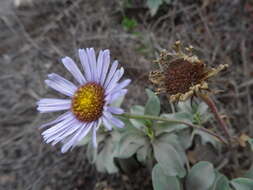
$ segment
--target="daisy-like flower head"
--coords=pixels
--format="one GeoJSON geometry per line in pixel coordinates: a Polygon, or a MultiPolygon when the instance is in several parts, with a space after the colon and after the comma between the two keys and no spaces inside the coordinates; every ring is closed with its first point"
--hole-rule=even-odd
{"type": "Polygon", "coordinates": [[[163,93],[167,94],[169,100],[172,102],[184,101],[202,91],[210,91],[208,86],[207,79],[215,75],[222,70],[228,67],[227,63],[226,65],[221,64],[216,68],[209,68],[196,56],[192,54],[193,47],[191,46],[188,47],[183,51],[181,47],[181,44],[178,40],[173,47],[174,52],[170,52],[166,51],[161,52],[159,59],[156,62],[160,64],[161,69],[156,71],[152,71],[149,77],[150,81],[158,86],[157,93],[163,93]]]}
{"type": "Polygon", "coordinates": [[[121,114],[124,112],[121,108],[109,106],[111,103],[127,93],[127,89],[125,89],[131,81],[129,79],[119,82],[124,72],[124,68],[117,69],[118,65],[118,61],[115,61],[110,65],[110,54],[109,50],[100,51],[97,59],[93,48],[87,48],[86,50],[82,49],[79,49],[79,56],[84,73],[81,72],[75,62],[69,57],[62,58],[62,62],[65,67],[73,76],[77,80],[78,86],[57,74],[53,73],[48,75],[48,79],[44,81],[48,86],[69,97],[66,99],[56,99],[48,98],[42,99],[37,102],[37,110],[43,113],[62,111],[66,112],[54,120],[41,126],[42,127],[50,127],[42,133],[45,142],[54,145],[59,142],[64,143],[61,150],[63,153],[77,145],[91,130],[94,148],[97,146],[96,139],[96,132],[101,124],[102,123],[109,131],[114,126],[121,128],[125,125],[121,120],[117,119],[113,114],[121,114]]]}

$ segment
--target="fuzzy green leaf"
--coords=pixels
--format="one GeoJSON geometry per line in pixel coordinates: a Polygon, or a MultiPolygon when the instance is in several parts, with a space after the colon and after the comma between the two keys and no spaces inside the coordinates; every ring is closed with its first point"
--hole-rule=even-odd
{"type": "Polygon", "coordinates": [[[150,143],[146,143],[146,144],[138,149],[137,152],[136,157],[137,155],[137,160],[142,163],[145,164],[147,160],[149,155],[151,152],[151,147],[150,143]]]}
{"type": "MultiPolygon", "coordinates": [[[[136,129],[141,129],[145,127],[146,123],[146,120],[142,119],[130,119],[130,121],[134,127],[138,128],[136,129]]],[[[130,108],[130,113],[138,115],[144,115],[144,112],[145,110],[143,106],[135,105],[130,108]]]]}
{"type": "Polygon", "coordinates": [[[235,189],[236,190],[252,190],[253,188],[253,181],[252,179],[244,178],[235,178],[237,179],[233,179],[231,182],[231,184],[235,189]]]}
{"type": "Polygon", "coordinates": [[[164,174],[163,170],[159,164],[156,164],[153,169],[152,172],[152,181],[154,190],[180,190],[180,183],[177,177],[173,176],[168,176],[164,174]]]}
{"type": "Polygon", "coordinates": [[[246,178],[252,179],[253,181],[253,166],[251,166],[251,168],[245,173],[243,177],[246,178]]]}
{"type": "Polygon", "coordinates": [[[178,111],[181,112],[185,112],[192,113],[193,108],[192,107],[191,102],[192,101],[188,100],[183,102],[178,102],[177,107],[178,111]]]}
{"type": "Polygon", "coordinates": [[[204,102],[196,103],[191,104],[190,100],[189,100],[185,102],[179,102],[177,106],[179,112],[185,112],[189,114],[193,118],[190,120],[196,120],[196,116],[200,117],[198,118],[199,122],[196,124],[201,124],[206,122],[209,118],[210,120],[211,115],[208,110],[208,106],[204,102]]]}
{"type": "Polygon", "coordinates": [[[121,25],[122,23],[123,28],[127,31],[131,31],[136,28],[138,24],[136,20],[131,18],[129,18],[125,16],[123,19],[121,25]]]}
{"type": "MultiPolygon", "coordinates": [[[[169,133],[181,130],[189,127],[183,124],[174,123],[162,122],[157,122],[156,125],[156,127],[154,127],[155,131],[155,135],[157,136],[163,133],[169,133]]],[[[191,117],[188,113],[182,112],[177,112],[179,113],[167,114],[162,114],[161,117],[164,117],[172,120],[176,120],[188,122],[191,122],[191,117]]]]}
{"type": "Polygon", "coordinates": [[[193,120],[193,118],[192,113],[180,111],[181,112],[178,112],[170,114],[161,114],[161,117],[163,117],[173,120],[178,120],[186,122],[192,122],[193,120]]]}
{"type": "Polygon", "coordinates": [[[139,115],[143,115],[145,110],[146,109],[142,106],[138,105],[135,105],[131,107],[130,110],[131,113],[139,115]]]}
{"type": "MultiPolygon", "coordinates": [[[[95,148],[94,147],[93,143],[90,139],[90,143],[89,141],[86,151],[87,158],[90,163],[94,163],[96,162],[97,154],[97,149],[95,148]]],[[[97,136],[97,143],[99,146],[99,143],[105,140],[106,136],[106,134],[104,133],[99,133],[98,131],[97,136]]]]}
{"type": "Polygon", "coordinates": [[[193,142],[192,132],[190,128],[186,128],[188,129],[180,130],[181,131],[177,132],[178,136],[178,141],[179,141],[181,145],[184,150],[188,149],[192,144],[193,142]]]}
{"type": "Polygon", "coordinates": [[[160,102],[159,98],[155,95],[155,93],[148,89],[146,89],[146,92],[148,96],[148,100],[145,106],[145,114],[148,115],[153,115],[158,116],[160,113],[160,102]]]}
{"type": "Polygon", "coordinates": [[[175,135],[176,134],[165,133],[156,138],[155,143],[163,143],[173,146],[173,147],[177,152],[180,156],[180,162],[184,164],[185,162],[186,164],[187,158],[185,152],[183,148],[182,143],[183,142],[179,141],[179,136],[175,135]]]}
{"type": "Polygon", "coordinates": [[[150,10],[152,16],[154,16],[156,13],[159,7],[163,2],[162,0],[147,0],[147,4],[150,10]]]}
{"type": "Polygon", "coordinates": [[[164,0],[164,2],[166,2],[168,4],[172,3],[172,0],[164,0]]]}
{"type": "Polygon", "coordinates": [[[97,155],[97,149],[93,147],[93,143],[91,142],[90,142],[87,147],[86,152],[87,158],[90,163],[94,163],[96,161],[97,155]]]}
{"type": "Polygon", "coordinates": [[[208,163],[210,162],[201,161],[192,167],[188,175],[186,180],[186,184],[187,190],[208,190],[214,182],[215,178],[215,172],[212,164],[208,163]]]}
{"type": "Polygon", "coordinates": [[[105,139],[104,144],[105,142],[104,146],[100,152],[98,153],[96,161],[96,167],[99,172],[103,172],[114,173],[118,172],[118,169],[114,162],[115,153],[114,155],[115,146],[111,137],[105,139]]]}
{"type": "Polygon", "coordinates": [[[248,139],[247,141],[249,144],[252,151],[253,151],[253,138],[248,139]]]}
{"type": "Polygon", "coordinates": [[[123,135],[119,142],[117,146],[117,157],[122,158],[128,158],[130,157],[137,152],[138,149],[143,146],[147,143],[146,138],[143,134],[139,133],[128,133],[124,135],[123,135]]]}
{"type": "Polygon", "coordinates": [[[188,128],[187,126],[182,124],[178,124],[172,123],[163,122],[161,123],[156,123],[154,127],[155,132],[155,136],[159,136],[161,134],[166,133],[170,133],[178,131],[183,129],[188,128]]]}
{"type": "Polygon", "coordinates": [[[169,176],[175,176],[184,177],[186,173],[183,160],[182,160],[180,155],[175,148],[171,145],[163,142],[155,141],[153,144],[155,158],[157,161],[162,167],[165,174],[169,176]]]}
{"type": "Polygon", "coordinates": [[[192,136],[195,137],[195,136],[199,136],[201,140],[201,144],[204,145],[209,143],[213,145],[213,146],[217,148],[217,147],[219,144],[218,140],[214,138],[214,137],[209,134],[197,129],[193,131],[192,136]]]}
{"type": "Polygon", "coordinates": [[[212,186],[209,190],[230,190],[229,184],[229,180],[223,175],[217,172],[216,173],[216,177],[214,182],[212,186]]]}
{"type": "Polygon", "coordinates": [[[206,114],[204,113],[208,112],[208,108],[209,108],[207,104],[203,102],[202,102],[198,104],[197,111],[198,112],[201,114],[206,114]]]}

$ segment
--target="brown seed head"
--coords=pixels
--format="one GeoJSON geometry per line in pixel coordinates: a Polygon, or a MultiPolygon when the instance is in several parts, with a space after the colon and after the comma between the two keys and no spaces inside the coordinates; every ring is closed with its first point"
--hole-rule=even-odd
{"type": "Polygon", "coordinates": [[[207,79],[214,76],[222,70],[228,67],[228,65],[220,65],[216,68],[207,68],[205,64],[195,55],[193,55],[193,46],[186,47],[184,52],[181,47],[181,44],[178,40],[173,47],[174,51],[173,52],[163,51],[161,53],[159,59],[154,62],[158,63],[162,69],[150,72],[149,78],[151,82],[158,86],[157,93],[166,93],[169,98],[170,102],[183,101],[201,91],[205,90],[209,90],[208,86],[207,79]]]}
{"type": "Polygon", "coordinates": [[[167,90],[167,91],[170,95],[174,95],[178,93],[186,93],[190,88],[191,87],[199,83],[200,83],[204,76],[204,64],[200,62],[192,63],[186,60],[182,59],[178,59],[176,60],[171,62],[168,68],[166,68],[164,72],[165,78],[165,86],[167,90]]]}

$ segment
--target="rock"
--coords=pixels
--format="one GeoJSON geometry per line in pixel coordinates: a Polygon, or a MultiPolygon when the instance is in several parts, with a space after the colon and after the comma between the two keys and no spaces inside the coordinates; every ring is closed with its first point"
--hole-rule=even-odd
{"type": "Polygon", "coordinates": [[[9,14],[12,10],[12,5],[11,1],[7,0],[1,0],[0,3],[0,15],[4,15],[9,14]]]}
{"type": "Polygon", "coordinates": [[[31,6],[32,4],[32,0],[14,0],[14,6],[17,7],[22,7],[31,6]]]}

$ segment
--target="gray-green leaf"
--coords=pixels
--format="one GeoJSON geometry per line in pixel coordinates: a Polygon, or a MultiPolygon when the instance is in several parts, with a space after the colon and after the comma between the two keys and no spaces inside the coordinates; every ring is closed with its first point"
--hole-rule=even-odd
{"type": "Polygon", "coordinates": [[[251,166],[251,168],[245,173],[243,177],[246,178],[252,179],[253,181],[253,166],[251,166]]]}
{"type": "Polygon", "coordinates": [[[152,16],[154,16],[156,13],[159,7],[162,3],[162,0],[147,0],[147,4],[150,10],[152,16]]]}
{"type": "Polygon", "coordinates": [[[192,113],[192,109],[191,102],[190,100],[186,100],[188,101],[180,102],[177,104],[178,111],[192,113]]]}
{"type": "Polygon", "coordinates": [[[214,182],[215,178],[215,172],[212,164],[208,162],[202,161],[192,167],[188,175],[186,180],[186,184],[187,190],[208,190],[214,182]]]}
{"type": "Polygon", "coordinates": [[[155,143],[163,143],[173,146],[173,147],[177,152],[180,156],[180,162],[184,164],[185,162],[186,164],[187,158],[185,152],[183,148],[182,143],[183,142],[179,141],[179,137],[177,135],[168,133],[165,133],[161,135],[160,134],[159,138],[156,138],[155,143]]]}
{"type": "Polygon", "coordinates": [[[148,159],[148,155],[150,154],[151,149],[151,145],[148,143],[146,143],[146,144],[137,150],[137,154],[136,157],[137,155],[137,160],[142,163],[145,164],[147,159],[148,159]]]}
{"type": "Polygon", "coordinates": [[[117,157],[122,158],[128,158],[130,157],[137,152],[138,149],[146,144],[146,138],[143,134],[139,133],[128,133],[124,135],[123,135],[119,142],[117,146],[117,157]]]}
{"type": "Polygon", "coordinates": [[[224,175],[220,174],[217,171],[216,174],[217,172],[215,180],[212,186],[209,190],[230,190],[229,184],[229,180],[224,175]]]}
{"type": "Polygon", "coordinates": [[[247,143],[248,142],[250,146],[252,151],[253,151],[253,138],[252,138],[248,139],[247,143]]]}
{"type": "MultiPolygon", "coordinates": [[[[155,131],[155,135],[157,136],[163,133],[170,133],[176,131],[177,131],[184,129],[189,127],[183,124],[181,124],[170,122],[172,123],[166,122],[157,122],[155,128],[154,126],[155,131]]],[[[184,112],[177,112],[179,113],[167,114],[162,114],[161,117],[164,117],[172,120],[176,120],[188,122],[191,122],[191,117],[188,113],[184,112]]]]}
{"type": "Polygon", "coordinates": [[[252,179],[244,178],[235,178],[237,179],[233,179],[231,182],[231,184],[235,189],[236,190],[252,190],[253,188],[253,181],[252,179]]]}
{"type": "Polygon", "coordinates": [[[177,120],[187,122],[192,122],[193,120],[193,118],[192,113],[185,112],[179,111],[181,112],[178,112],[170,114],[161,114],[161,117],[165,117],[165,118],[173,120],[177,120]]]}
{"type": "Polygon", "coordinates": [[[170,4],[172,0],[163,0],[168,4],[170,4]]]}
{"type": "Polygon", "coordinates": [[[105,140],[105,144],[102,150],[98,153],[96,161],[96,167],[99,172],[103,172],[114,173],[118,172],[118,169],[114,162],[114,151],[115,147],[111,137],[105,140]]]}
{"type": "MultiPolygon", "coordinates": [[[[86,152],[88,161],[91,163],[95,163],[96,162],[97,154],[97,148],[94,148],[93,142],[90,139],[90,143],[89,141],[86,152]]],[[[97,135],[97,143],[98,145],[103,141],[105,140],[107,135],[105,134],[107,133],[102,133],[98,132],[97,135]]]]}
{"type": "Polygon", "coordinates": [[[186,171],[184,167],[184,161],[182,160],[180,155],[172,145],[162,142],[157,142],[157,141],[153,143],[154,152],[155,158],[157,161],[162,167],[165,174],[169,176],[176,176],[183,177],[186,175],[186,171]]]}
{"type": "Polygon", "coordinates": [[[174,176],[169,176],[165,175],[160,165],[158,164],[156,164],[153,169],[152,172],[152,181],[154,190],[180,190],[180,184],[178,178],[174,176]]]}
{"type": "Polygon", "coordinates": [[[193,131],[192,135],[193,137],[198,136],[200,137],[202,145],[204,145],[208,143],[212,144],[213,146],[217,148],[217,147],[219,144],[218,140],[216,139],[212,136],[207,133],[204,132],[200,130],[197,129],[193,131]]]}
{"type": "Polygon", "coordinates": [[[155,95],[155,93],[148,89],[146,89],[146,92],[148,96],[148,100],[145,106],[145,114],[148,115],[153,115],[158,116],[160,113],[160,102],[159,98],[155,95]]]}
{"type": "MultiPolygon", "coordinates": [[[[135,105],[130,108],[130,113],[138,115],[144,115],[144,111],[145,111],[143,106],[137,105],[135,105]]],[[[140,129],[145,128],[143,127],[147,124],[145,124],[145,120],[143,119],[130,119],[130,121],[134,127],[140,129]]]]}

